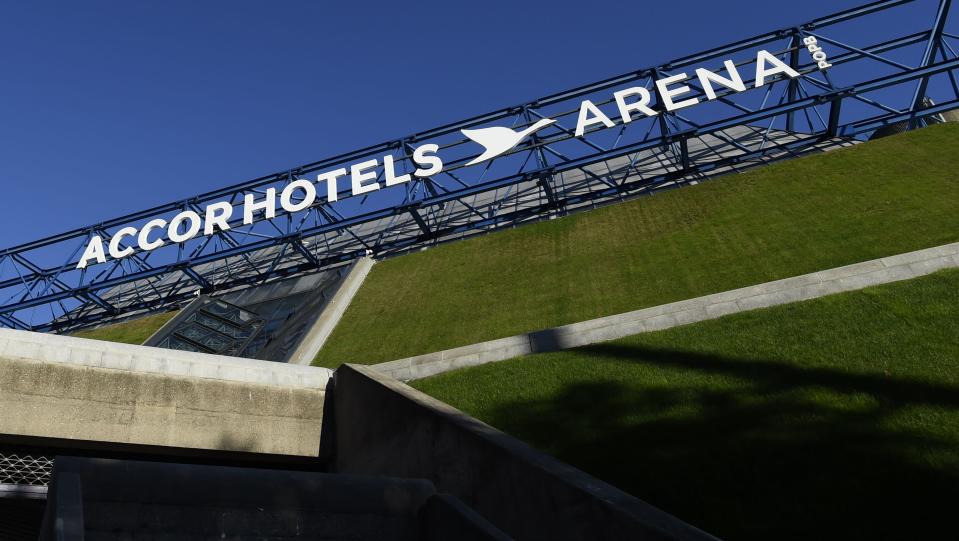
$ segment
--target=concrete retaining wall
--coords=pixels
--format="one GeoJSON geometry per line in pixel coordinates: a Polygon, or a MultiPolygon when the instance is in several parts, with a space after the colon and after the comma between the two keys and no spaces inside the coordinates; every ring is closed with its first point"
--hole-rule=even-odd
{"type": "Polygon", "coordinates": [[[635,311],[591,320],[374,365],[375,369],[394,378],[405,381],[421,378],[460,368],[504,360],[530,354],[566,349],[716,318],[729,314],[805,300],[926,275],[941,269],[959,267],[959,242],[946,245],[864,262],[635,311]]]}
{"type": "Polygon", "coordinates": [[[429,479],[439,491],[450,493],[517,540],[613,540],[636,539],[705,540],[714,538],[622,491],[569,466],[461,412],[367,366],[344,365],[336,370],[332,395],[332,411],[323,440],[323,454],[331,456],[334,472],[429,479]]]}
{"type": "Polygon", "coordinates": [[[326,385],[332,373],[326,369],[291,365],[12,330],[0,328],[0,442],[7,435],[214,450],[306,456],[318,455],[326,385]]]}

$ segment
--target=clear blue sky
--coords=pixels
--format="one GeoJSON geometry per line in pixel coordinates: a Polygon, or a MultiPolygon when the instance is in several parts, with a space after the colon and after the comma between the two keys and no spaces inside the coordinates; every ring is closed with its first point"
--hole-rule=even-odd
{"type": "Polygon", "coordinates": [[[53,2],[0,0],[0,182],[4,204],[0,219],[0,247],[6,247],[279,170],[551,93],[863,3],[858,0],[818,0],[783,2],[744,0],[668,2],[560,1],[408,2],[236,1],[73,1],[53,2]]]}

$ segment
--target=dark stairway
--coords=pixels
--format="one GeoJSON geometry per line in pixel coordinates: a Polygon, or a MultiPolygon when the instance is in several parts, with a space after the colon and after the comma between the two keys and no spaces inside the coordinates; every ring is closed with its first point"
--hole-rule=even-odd
{"type": "Polygon", "coordinates": [[[289,471],[67,457],[57,457],[40,540],[87,541],[130,539],[145,540],[204,540],[209,539],[256,540],[334,540],[435,541],[449,539],[469,541],[504,540],[509,538],[455,498],[437,493],[432,483],[425,480],[289,471]]]}

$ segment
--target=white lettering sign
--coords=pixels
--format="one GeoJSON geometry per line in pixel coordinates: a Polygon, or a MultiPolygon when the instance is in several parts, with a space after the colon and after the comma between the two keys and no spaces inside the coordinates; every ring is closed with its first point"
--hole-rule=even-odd
{"type": "MultiPolygon", "coordinates": [[[[260,214],[265,219],[275,219],[278,203],[281,210],[288,213],[300,212],[320,203],[319,184],[326,183],[325,200],[330,203],[338,201],[339,190],[344,184],[350,187],[350,196],[362,195],[411,181],[413,177],[428,178],[444,171],[438,144],[427,143],[412,149],[409,159],[414,169],[411,174],[397,171],[396,158],[389,154],[318,174],[315,182],[308,179],[293,179],[277,195],[277,188],[268,188],[261,193],[245,195],[241,209],[236,209],[232,203],[222,201],[209,204],[202,212],[186,210],[173,216],[169,222],[159,218],[148,221],[141,228],[125,227],[117,231],[108,242],[106,251],[101,236],[91,236],[77,265],[81,270],[92,263],[105,263],[107,255],[116,260],[128,257],[137,251],[152,251],[168,243],[181,243],[200,235],[208,236],[231,228],[229,221],[234,214],[241,215],[244,226],[254,223],[260,214]],[[348,181],[340,182],[341,178],[349,176],[348,181]]],[[[654,81],[655,95],[662,111],[653,107],[654,94],[646,87],[632,87],[612,93],[617,108],[613,119],[590,99],[581,100],[574,135],[581,138],[589,131],[608,129],[619,123],[626,124],[642,116],[651,117],[700,104],[700,97],[692,96],[688,73],[679,73],[654,81]]],[[[555,119],[542,118],[522,131],[500,126],[461,130],[463,135],[483,147],[484,151],[465,165],[470,166],[508,153],[528,137],[555,123],[555,119]]],[[[717,89],[743,93],[747,86],[733,61],[727,59],[724,63],[725,75],[701,68],[695,70],[695,77],[707,101],[718,99],[717,89]]],[[[754,88],[761,87],[778,75],[795,79],[801,74],[767,51],[761,49],[756,55],[754,88]]],[[[818,46],[815,37],[804,38],[804,43],[821,70],[830,67],[825,52],[818,46]]]]}

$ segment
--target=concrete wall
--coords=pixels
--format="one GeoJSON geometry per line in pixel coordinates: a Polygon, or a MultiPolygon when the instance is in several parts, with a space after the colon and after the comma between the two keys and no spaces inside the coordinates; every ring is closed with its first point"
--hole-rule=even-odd
{"type": "Polygon", "coordinates": [[[326,385],[332,373],[327,369],[289,365],[12,330],[0,329],[0,441],[20,436],[199,449],[305,456],[318,455],[326,385]]]}
{"type": "Polygon", "coordinates": [[[439,491],[452,494],[510,536],[520,540],[608,540],[640,539],[705,540],[714,538],[649,505],[605,483],[556,460],[491,427],[366,366],[344,365],[335,372],[332,396],[332,419],[327,421],[322,453],[331,455],[335,472],[422,478],[432,481],[439,491]]]}
{"type": "Polygon", "coordinates": [[[941,246],[869,261],[635,311],[591,320],[374,365],[374,369],[404,382],[460,368],[509,359],[524,355],[571,348],[620,338],[644,332],[656,331],[745,311],[800,301],[926,275],[942,269],[959,267],[959,242],[941,246]]]}

